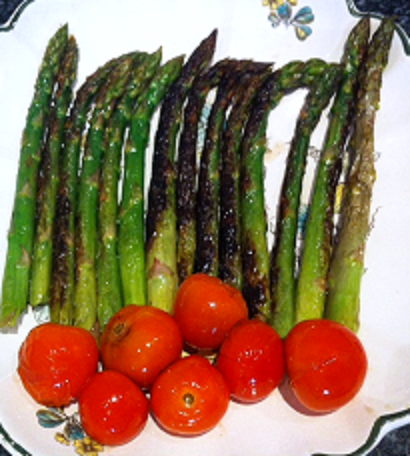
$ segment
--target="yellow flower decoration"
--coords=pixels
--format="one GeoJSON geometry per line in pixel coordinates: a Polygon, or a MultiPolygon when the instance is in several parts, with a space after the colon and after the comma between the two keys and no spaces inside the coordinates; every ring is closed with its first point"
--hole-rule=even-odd
{"type": "Polygon", "coordinates": [[[85,437],[84,439],[78,440],[75,441],[74,444],[76,451],[77,454],[83,456],[98,456],[100,452],[104,452],[104,447],[100,444],[89,437],[85,437]]]}

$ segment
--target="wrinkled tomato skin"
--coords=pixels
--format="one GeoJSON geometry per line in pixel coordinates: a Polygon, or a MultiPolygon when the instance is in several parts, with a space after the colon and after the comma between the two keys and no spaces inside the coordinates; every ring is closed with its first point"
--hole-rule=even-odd
{"type": "Polygon", "coordinates": [[[198,355],[191,355],[176,362],[167,368],[157,379],[151,391],[151,409],[154,417],[160,427],[171,434],[181,436],[195,436],[203,434],[214,428],[226,413],[229,403],[229,390],[223,377],[217,369],[205,358],[198,355]]]}
{"type": "Polygon", "coordinates": [[[328,320],[309,320],[297,324],[288,335],[285,342],[286,361],[290,385],[296,397],[302,405],[313,412],[330,413],[345,405],[353,399],[362,387],[367,373],[368,363],[365,349],[356,334],[346,327],[338,323],[328,320]]]}
{"type": "Polygon", "coordinates": [[[257,319],[240,322],[232,328],[222,345],[215,365],[223,375],[230,389],[232,399],[239,402],[248,403],[258,402],[266,398],[281,382],[285,373],[284,349],[282,340],[276,331],[266,323],[257,319]]]}
{"type": "Polygon", "coordinates": [[[178,326],[172,316],[163,310],[150,306],[144,306],[128,305],[116,313],[108,323],[101,337],[101,347],[102,361],[105,369],[116,370],[126,375],[134,381],[143,389],[148,389],[162,370],[181,356],[183,347],[183,339],[178,326]]]}
{"type": "Polygon", "coordinates": [[[108,370],[96,374],[86,387],[80,397],[79,404],[79,411],[82,425],[87,435],[104,445],[111,446],[122,445],[129,442],[138,436],[144,428],[148,418],[149,410],[149,401],[139,387],[126,376],[118,372],[108,370]]]}
{"type": "Polygon", "coordinates": [[[19,350],[17,371],[24,387],[36,402],[49,407],[64,407],[77,400],[84,387],[97,370],[99,359],[99,353],[97,344],[93,336],[85,329],[52,323],[45,323],[32,329],[24,341],[19,350]]]}
{"type": "Polygon", "coordinates": [[[219,348],[227,333],[238,321],[248,318],[248,309],[245,301],[240,291],[217,278],[203,273],[198,273],[192,275],[182,283],[177,293],[174,310],[174,317],[180,327],[185,343],[192,348],[204,351],[214,351],[219,348]]]}

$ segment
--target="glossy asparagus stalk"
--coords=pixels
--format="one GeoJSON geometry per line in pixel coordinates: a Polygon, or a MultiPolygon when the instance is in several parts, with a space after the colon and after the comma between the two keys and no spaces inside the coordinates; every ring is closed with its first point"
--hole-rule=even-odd
{"type": "Polygon", "coordinates": [[[308,86],[327,68],[327,64],[321,60],[313,59],[307,62],[294,61],[277,70],[267,78],[260,90],[253,104],[240,147],[241,163],[241,186],[240,190],[241,208],[241,238],[243,281],[243,293],[248,304],[250,315],[257,316],[270,321],[272,311],[271,292],[271,264],[267,241],[267,223],[265,211],[264,186],[264,156],[266,149],[266,131],[270,112],[279,104],[283,97],[302,87],[308,86]]]}
{"type": "Polygon", "coordinates": [[[64,24],[49,41],[37,76],[34,95],[29,107],[22,139],[13,211],[8,236],[8,243],[2,289],[0,312],[0,326],[15,326],[20,316],[27,309],[31,266],[31,261],[35,232],[36,201],[37,195],[37,179],[43,141],[56,79],[66,47],[68,39],[68,27],[64,24]]]}
{"type": "Polygon", "coordinates": [[[364,262],[366,243],[369,231],[369,223],[373,186],[376,176],[374,161],[374,131],[376,115],[379,105],[383,74],[388,61],[395,26],[394,19],[389,17],[383,19],[371,40],[368,53],[359,77],[359,91],[353,128],[354,130],[349,145],[352,161],[350,173],[346,184],[341,213],[341,223],[331,260],[328,278],[328,295],[326,303],[325,317],[339,322],[355,331],[359,330],[360,298],[361,282],[364,269],[364,262]]]}
{"type": "Polygon", "coordinates": [[[180,128],[184,102],[195,78],[209,65],[213,57],[216,41],[216,30],[211,35],[202,41],[186,62],[178,78],[169,89],[162,103],[158,127],[155,138],[151,180],[149,189],[146,227],[148,286],[148,303],[171,312],[178,284],[177,260],[176,205],[176,186],[175,182],[176,168],[175,160],[177,136],[180,128]]]}
{"type": "Polygon", "coordinates": [[[370,31],[370,21],[368,16],[360,21],[357,26],[353,28],[346,42],[344,55],[341,62],[343,74],[331,111],[331,115],[317,171],[306,227],[296,294],[296,303],[297,313],[305,317],[318,318],[323,317],[327,288],[327,276],[331,252],[334,227],[334,209],[336,188],[338,184],[342,165],[344,147],[351,123],[352,115],[357,88],[357,84],[360,65],[367,50],[370,31]]]}
{"type": "Polygon", "coordinates": [[[57,84],[48,122],[48,131],[41,156],[37,194],[37,227],[34,244],[32,260],[32,270],[30,286],[30,304],[33,306],[49,304],[51,299],[51,289],[53,246],[53,240],[57,193],[59,182],[61,156],[63,149],[66,121],[73,95],[73,87],[77,79],[78,49],[76,41],[72,35],[68,41],[66,50],[57,79],[57,84]]]}
{"type": "Polygon", "coordinates": [[[308,94],[303,105],[297,121],[287,160],[285,174],[280,197],[279,210],[275,235],[275,241],[272,256],[272,288],[274,296],[274,309],[272,323],[282,337],[286,335],[300,315],[296,315],[295,303],[296,291],[296,261],[298,216],[303,179],[305,172],[307,156],[311,136],[325,108],[328,104],[335,90],[341,74],[340,67],[334,64],[329,64],[320,77],[316,76],[311,80],[308,94]]]}
{"type": "Polygon", "coordinates": [[[167,62],[159,68],[145,93],[140,97],[135,111],[132,116],[129,134],[125,148],[124,167],[124,177],[122,189],[122,196],[119,217],[119,223],[118,242],[124,305],[132,304],[143,305],[147,304],[147,281],[145,251],[145,200],[144,196],[145,188],[145,159],[146,151],[149,141],[152,117],[163,99],[168,89],[178,76],[183,65],[184,57],[180,56],[167,62]]]}
{"type": "Polygon", "coordinates": [[[118,191],[121,173],[120,169],[126,130],[130,123],[133,111],[138,99],[144,92],[159,67],[163,53],[159,50],[153,54],[145,56],[136,60],[124,93],[107,125],[106,136],[106,145],[102,159],[98,214],[98,231],[99,239],[97,251],[97,310],[99,326],[101,332],[113,315],[123,307],[123,298],[120,265],[118,254],[118,191]]]}
{"type": "Polygon", "coordinates": [[[251,62],[232,60],[230,66],[222,77],[207,121],[204,147],[201,154],[198,181],[198,189],[196,201],[196,244],[195,271],[215,276],[219,275],[219,221],[220,199],[220,171],[222,140],[226,119],[226,114],[235,93],[237,83],[242,73],[247,70],[251,62]]]}
{"type": "Polygon", "coordinates": [[[203,110],[208,94],[217,86],[230,63],[230,58],[218,62],[197,77],[188,95],[188,99],[184,111],[184,120],[179,143],[177,163],[176,190],[177,236],[177,258],[178,280],[180,284],[195,271],[196,239],[196,212],[197,178],[198,174],[197,165],[197,160],[200,153],[198,142],[199,127],[203,110]]]}
{"type": "Polygon", "coordinates": [[[51,287],[51,298],[50,307],[52,320],[59,323],[72,324],[74,312],[75,278],[75,235],[77,195],[79,165],[83,139],[85,134],[88,116],[92,111],[93,103],[111,71],[123,60],[129,57],[122,54],[120,57],[110,60],[90,75],[78,89],[66,123],[64,149],[60,166],[60,175],[56,206],[56,213],[53,244],[53,265],[51,287]]]}
{"type": "Polygon", "coordinates": [[[89,130],[86,139],[78,190],[76,246],[76,279],[74,324],[89,330],[95,327],[97,320],[97,289],[96,258],[98,237],[97,224],[97,214],[102,155],[105,145],[105,129],[114,109],[125,90],[132,67],[136,56],[130,56],[114,69],[110,74],[108,80],[99,93],[96,102],[96,106],[93,112],[89,130]]]}
{"type": "Polygon", "coordinates": [[[235,99],[223,133],[221,158],[220,185],[220,208],[219,277],[225,282],[241,290],[243,285],[242,268],[240,217],[240,145],[246,123],[248,119],[252,102],[264,80],[271,74],[271,64],[260,65],[256,72],[248,72],[242,76],[238,82],[238,88],[235,95],[235,99]]]}

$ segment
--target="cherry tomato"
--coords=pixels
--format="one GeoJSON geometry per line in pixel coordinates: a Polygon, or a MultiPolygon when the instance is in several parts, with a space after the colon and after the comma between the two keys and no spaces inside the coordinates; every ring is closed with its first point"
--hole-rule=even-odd
{"type": "Polygon", "coordinates": [[[83,391],[79,400],[79,411],[83,427],[87,435],[104,445],[111,446],[122,445],[132,440],[139,435],[145,426],[148,418],[149,408],[148,400],[140,388],[131,380],[120,372],[106,370],[96,374],[83,391]]]}
{"type": "Polygon", "coordinates": [[[272,327],[262,321],[256,320],[247,320],[239,323],[232,328],[222,345],[216,363],[216,367],[223,375],[230,389],[232,399],[241,402],[250,403],[257,402],[267,397],[279,384],[284,376],[285,371],[284,350],[282,339],[272,327]]]}
{"type": "Polygon", "coordinates": [[[300,323],[293,328],[287,337],[285,343],[286,362],[290,381],[290,385],[296,397],[306,408],[316,412],[331,412],[345,405],[358,393],[365,379],[368,364],[364,348],[358,337],[348,328],[338,323],[328,320],[308,320],[300,323]]]}
{"type": "Polygon", "coordinates": [[[174,312],[174,317],[182,331],[184,341],[193,348],[203,350],[214,350],[219,347],[229,331],[238,321],[248,318],[248,311],[246,303],[240,291],[217,278],[201,273],[196,273],[185,280],[179,289],[176,298],[174,312]]]}
{"type": "Polygon", "coordinates": [[[101,351],[103,364],[106,369],[116,370],[125,374],[143,388],[149,388],[162,370],[171,363],[179,358],[182,354],[183,342],[181,333],[178,326],[172,316],[161,309],[149,306],[128,305],[115,314],[108,323],[101,337],[101,351]]]}
{"type": "Polygon", "coordinates": [[[207,359],[197,355],[192,355],[177,361],[171,365],[158,377],[151,390],[151,409],[156,420],[161,427],[171,434],[183,436],[194,436],[208,432],[217,425],[226,412],[229,404],[229,390],[223,377],[220,373],[207,359]]]}
{"type": "Polygon", "coordinates": [[[76,400],[87,383],[97,370],[99,358],[98,346],[93,336],[85,329],[52,323],[45,323],[32,329],[20,347],[18,361],[18,373],[25,388],[35,401],[43,405],[51,407],[63,407],[76,400]]]}

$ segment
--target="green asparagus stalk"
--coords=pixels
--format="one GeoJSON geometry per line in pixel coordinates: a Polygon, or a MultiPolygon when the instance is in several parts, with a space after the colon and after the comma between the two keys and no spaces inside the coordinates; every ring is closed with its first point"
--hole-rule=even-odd
{"type": "Polygon", "coordinates": [[[148,209],[146,223],[147,242],[148,300],[150,304],[166,310],[171,313],[178,284],[177,266],[176,231],[175,156],[177,135],[179,131],[184,103],[195,78],[208,66],[213,56],[216,42],[216,30],[209,37],[202,41],[183,67],[179,77],[170,88],[165,97],[161,109],[158,129],[155,139],[152,172],[148,198],[148,209]]]}
{"type": "Polygon", "coordinates": [[[89,76],[77,91],[74,102],[67,120],[64,147],[60,169],[60,179],[56,205],[56,214],[53,245],[53,264],[50,308],[52,321],[64,324],[73,324],[75,285],[75,219],[77,200],[77,194],[79,163],[83,140],[89,113],[91,112],[93,103],[101,87],[106,81],[110,72],[122,61],[129,57],[123,55],[109,61],[89,76]]]}
{"type": "Polygon", "coordinates": [[[56,33],[48,43],[36,81],[33,99],[29,108],[22,140],[13,212],[8,237],[8,247],[2,289],[2,295],[0,313],[0,326],[15,326],[20,316],[27,308],[31,267],[31,260],[34,238],[37,186],[37,178],[43,139],[44,136],[56,79],[68,39],[68,28],[65,24],[56,33]]]}
{"type": "Polygon", "coordinates": [[[98,228],[99,234],[97,272],[98,320],[101,332],[113,315],[123,307],[122,286],[121,282],[120,265],[118,259],[118,236],[117,232],[118,214],[118,191],[123,144],[125,140],[125,131],[131,120],[131,116],[137,99],[145,89],[159,66],[162,56],[161,49],[152,55],[146,57],[141,61],[135,61],[136,68],[132,72],[124,94],[117,106],[108,124],[106,135],[106,146],[104,151],[101,170],[100,195],[98,214],[98,228]]]}
{"type": "Polygon", "coordinates": [[[143,305],[147,304],[147,286],[145,252],[145,230],[144,197],[145,185],[144,181],[145,167],[145,155],[149,141],[151,120],[171,84],[176,80],[182,68],[184,57],[180,56],[167,62],[159,68],[148,89],[139,101],[131,122],[130,130],[125,149],[124,168],[124,175],[121,204],[119,216],[119,224],[118,241],[124,305],[132,304],[143,305]]]}
{"type": "Polygon", "coordinates": [[[37,199],[37,230],[35,236],[32,261],[32,270],[30,290],[30,302],[32,306],[50,303],[51,280],[53,249],[53,238],[57,190],[59,182],[59,167],[65,127],[67,116],[73,95],[73,86],[77,78],[78,48],[75,39],[71,36],[68,41],[66,51],[57,79],[57,85],[51,109],[46,143],[43,148],[38,182],[37,199]]]}
{"type": "MultiPolygon", "coordinates": [[[[235,95],[239,96],[237,88],[240,81],[245,74],[254,74],[261,70],[266,68],[267,64],[245,60],[231,60],[230,65],[222,78],[217,91],[215,100],[212,105],[207,124],[204,147],[201,155],[198,181],[196,226],[197,226],[196,254],[195,271],[218,276],[220,267],[219,254],[219,247],[226,239],[220,239],[220,210],[221,206],[220,195],[220,180],[221,154],[223,135],[227,118],[227,112],[235,95]]],[[[225,200],[225,195],[222,195],[222,200],[225,200]]]]}
{"type": "Polygon", "coordinates": [[[263,82],[271,73],[271,65],[263,65],[256,74],[249,72],[244,75],[239,82],[234,101],[223,135],[222,144],[220,177],[221,181],[220,194],[220,210],[219,277],[225,282],[241,290],[243,282],[242,271],[241,239],[240,230],[240,161],[239,150],[244,128],[249,117],[249,112],[256,93],[263,82]]]}
{"type": "Polygon", "coordinates": [[[96,258],[98,234],[97,229],[97,215],[100,175],[101,169],[101,160],[105,144],[105,129],[115,107],[124,92],[130,72],[133,67],[135,56],[130,56],[111,72],[108,80],[98,95],[89,130],[87,135],[80,178],[77,209],[76,258],[76,277],[74,325],[90,330],[95,327],[97,319],[97,295],[96,258]]]}
{"type": "Polygon", "coordinates": [[[194,272],[196,245],[196,205],[197,183],[197,159],[200,154],[198,142],[199,125],[206,99],[210,91],[218,85],[220,80],[230,63],[230,58],[218,62],[197,78],[189,94],[184,113],[184,121],[180,137],[177,161],[176,192],[177,230],[177,258],[178,278],[180,284],[194,272]]]}
{"type": "Polygon", "coordinates": [[[296,294],[296,307],[298,316],[314,318],[322,318],[325,304],[327,284],[327,275],[331,253],[332,235],[334,228],[333,222],[336,187],[338,183],[341,169],[343,152],[347,135],[351,121],[353,105],[357,89],[357,83],[360,65],[367,49],[370,30],[370,21],[367,17],[358,22],[357,26],[353,28],[346,42],[344,55],[342,60],[343,76],[331,110],[331,115],[324,145],[318,167],[313,189],[313,193],[307,221],[296,294]]]}
{"type": "Polygon", "coordinates": [[[355,331],[359,329],[360,295],[361,283],[364,267],[364,260],[366,243],[369,230],[369,221],[373,186],[376,175],[374,161],[374,128],[377,110],[379,106],[383,72],[387,64],[395,25],[393,18],[384,18],[372,38],[369,47],[368,53],[359,77],[359,91],[353,128],[354,129],[349,146],[353,161],[351,170],[345,187],[341,215],[341,223],[331,260],[328,279],[328,297],[326,303],[325,317],[339,322],[355,331]]]}
{"type": "Polygon", "coordinates": [[[274,326],[282,337],[287,334],[290,328],[300,317],[295,308],[296,282],[296,245],[298,218],[300,198],[308,151],[310,143],[310,138],[325,108],[328,104],[335,90],[341,74],[340,67],[334,64],[330,64],[321,78],[317,78],[311,87],[303,105],[297,122],[289,153],[280,199],[280,206],[272,264],[274,273],[272,287],[275,297],[276,306],[272,321],[274,326]]]}
{"type": "Polygon", "coordinates": [[[291,62],[268,77],[260,89],[252,107],[240,147],[240,162],[241,184],[240,190],[241,208],[241,238],[243,285],[242,290],[248,305],[250,315],[269,320],[271,313],[270,262],[267,240],[267,223],[265,211],[264,186],[264,156],[266,149],[266,131],[270,112],[278,105],[284,96],[302,87],[308,86],[327,68],[327,64],[321,60],[313,59],[306,63],[298,61],[291,62]]]}
{"type": "Polygon", "coordinates": [[[226,113],[230,105],[235,92],[237,82],[249,62],[231,60],[231,67],[223,76],[217,90],[215,101],[213,102],[207,124],[204,147],[201,155],[198,180],[198,186],[196,202],[196,248],[195,271],[217,276],[219,272],[219,220],[220,160],[223,131],[226,120],[226,113]]]}

